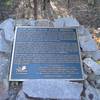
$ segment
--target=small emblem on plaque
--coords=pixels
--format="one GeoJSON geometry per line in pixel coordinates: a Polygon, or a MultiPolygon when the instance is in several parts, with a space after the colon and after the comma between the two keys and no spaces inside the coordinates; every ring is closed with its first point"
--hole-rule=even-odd
{"type": "Polygon", "coordinates": [[[27,73],[28,71],[27,66],[18,66],[16,70],[17,73],[27,73]]]}

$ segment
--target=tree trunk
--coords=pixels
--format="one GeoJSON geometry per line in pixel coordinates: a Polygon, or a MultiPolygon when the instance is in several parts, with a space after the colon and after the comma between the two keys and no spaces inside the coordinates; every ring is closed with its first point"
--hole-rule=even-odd
{"type": "Polygon", "coordinates": [[[37,0],[34,0],[34,18],[37,19],[37,0]]]}
{"type": "Polygon", "coordinates": [[[95,6],[99,12],[97,13],[100,14],[100,0],[95,0],[95,6]]]}

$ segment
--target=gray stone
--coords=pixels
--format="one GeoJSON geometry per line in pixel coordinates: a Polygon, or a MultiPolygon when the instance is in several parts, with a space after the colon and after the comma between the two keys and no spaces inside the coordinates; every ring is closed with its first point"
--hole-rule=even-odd
{"type": "Polygon", "coordinates": [[[3,81],[0,81],[0,100],[4,100],[8,99],[9,95],[8,97],[8,81],[4,79],[3,81]]]}
{"type": "Polygon", "coordinates": [[[78,28],[77,32],[79,36],[86,36],[91,35],[91,34],[88,29],[87,29],[82,25],[81,24],[78,28]]]}
{"type": "Polygon", "coordinates": [[[99,97],[100,92],[100,91],[99,91],[95,88],[91,86],[88,84],[87,83],[87,87],[85,92],[86,96],[86,100],[100,100],[100,95],[99,97]]]}
{"type": "Polygon", "coordinates": [[[86,36],[81,36],[79,37],[80,47],[81,47],[83,51],[97,51],[97,49],[96,42],[92,39],[92,35],[87,35],[89,36],[84,35],[86,36]],[[91,46],[91,44],[92,44],[92,45],[91,46]]]}
{"type": "Polygon", "coordinates": [[[54,24],[53,22],[54,26],[55,27],[60,27],[61,28],[66,27],[79,26],[79,22],[74,18],[72,16],[68,16],[68,17],[56,19],[54,19],[54,24]]]}
{"type": "Polygon", "coordinates": [[[54,79],[49,80],[51,79],[39,79],[35,80],[28,80],[23,82],[23,89],[22,89],[24,93],[25,93],[30,97],[46,98],[57,99],[71,99],[80,100],[80,95],[82,91],[83,87],[82,86],[84,85],[77,83],[71,82],[64,80],[60,80],[56,79],[52,80],[54,79]],[[79,92],[76,92],[77,91],[79,92]]]}
{"type": "Polygon", "coordinates": [[[29,20],[29,25],[31,26],[35,26],[35,22],[37,21],[34,20],[29,20]]]}
{"type": "Polygon", "coordinates": [[[11,52],[11,48],[10,45],[11,47],[10,43],[9,43],[5,40],[5,36],[3,30],[0,30],[0,52],[10,53],[11,52]]]}
{"type": "Polygon", "coordinates": [[[21,90],[20,90],[16,98],[16,100],[28,100],[25,96],[24,92],[21,90]]]}
{"type": "Polygon", "coordinates": [[[49,20],[45,19],[40,19],[42,20],[37,20],[35,23],[35,27],[42,27],[47,28],[45,27],[49,28],[47,27],[53,27],[53,23],[49,20]]]}
{"type": "Polygon", "coordinates": [[[96,60],[100,60],[100,50],[97,50],[95,53],[91,54],[93,59],[96,60]]]}
{"type": "MultiPolygon", "coordinates": [[[[96,80],[96,88],[99,88],[100,90],[100,79],[96,80]]],[[[100,77],[100,76],[99,75],[99,77],[100,77]]]]}
{"type": "Polygon", "coordinates": [[[89,58],[93,58],[93,60],[98,61],[100,60],[100,50],[96,50],[98,51],[90,51],[86,52],[88,51],[84,52],[83,52],[86,57],[89,58]]]}
{"type": "Polygon", "coordinates": [[[30,21],[26,19],[19,19],[15,20],[15,25],[18,26],[29,26],[30,25],[30,21]]]}
{"type": "MultiPolygon", "coordinates": [[[[4,80],[2,79],[7,79],[8,77],[8,65],[9,67],[8,62],[8,58],[4,57],[5,56],[0,56],[0,81],[4,80]],[[2,57],[2,58],[1,59],[1,57],[2,57]]],[[[1,54],[0,53],[0,55],[1,55],[1,54]]]]}
{"type": "Polygon", "coordinates": [[[10,18],[4,21],[4,22],[0,24],[0,28],[4,30],[5,35],[5,39],[8,41],[12,42],[14,38],[14,27],[15,23],[13,19],[10,18]]]}
{"type": "Polygon", "coordinates": [[[86,65],[91,69],[92,69],[92,70],[95,74],[96,75],[100,75],[100,65],[95,62],[95,61],[90,58],[87,58],[83,60],[83,63],[86,65]]]}

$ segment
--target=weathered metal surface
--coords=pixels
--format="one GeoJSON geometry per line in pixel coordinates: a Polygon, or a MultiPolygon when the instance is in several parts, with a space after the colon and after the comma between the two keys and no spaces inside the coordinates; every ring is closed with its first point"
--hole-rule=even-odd
{"type": "Polygon", "coordinates": [[[10,76],[10,80],[17,80],[36,79],[61,79],[78,80],[82,79],[82,73],[80,56],[77,37],[76,29],[72,28],[41,28],[23,27],[18,27],[16,30],[15,38],[14,42],[13,49],[11,64],[10,76]]]}

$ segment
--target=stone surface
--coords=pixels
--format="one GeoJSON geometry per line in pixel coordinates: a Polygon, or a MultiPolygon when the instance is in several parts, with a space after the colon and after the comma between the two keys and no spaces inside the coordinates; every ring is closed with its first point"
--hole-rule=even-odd
{"type": "Polygon", "coordinates": [[[8,57],[9,59],[8,54],[0,52],[0,100],[4,100],[8,99],[9,96],[8,93],[9,84],[8,79],[8,72],[9,74],[8,68],[9,64],[8,63],[8,57]]]}
{"type": "Polygon", "coordinates": [[[90,51],[86,52],[88,51],[84,52],[84,53],[87,58],[89,57],[96,61],[99,61],[100,59],[100,50],[96,50],[98,51],[90,51]]]}
{"type": "Polygon", "coordinates": [[[69,99],[80,100],[80,95],[82,91],[83,87],[82,88],[82,84],[71,82],[69,82],[65,80],[56,80],[58,79],[54,80],[49,80],[39,79],[41,80],[37,79],[39,80],[32,80],[24,81],[23,83],[23,87],[22,89],[24,93],[25,93],[30,97],[35,97],[44,98],[59,99],[69,99]],[[77,91],[79,92],[76,92],[77,91]]]}
{"type": "Polygon", "coordinates": [[[35,27],[43,27],[45,28],[48,27],[46,28],[53,27],[53,24],[50,20],[46,19],[43,19],[35,21],[35,27]]]}
{"type": "Polygon", "coordinates": [[[94,88],[88,84],[88,85],[85,92],[86,96],[86,100],[100,100],[100,93],[99,95],[100,92],[95,88],[94,88]]]}
{"type": "Polygon", "coordinates": [[[30,21],[26,19],[16,19],[15,21],[15,25],[18,26],[29,26],[30,25],[30,21]]]}
{"type": "Polygon", "coordinates": [[[100,60],[100,50],[97,50],[96,52],[92,54],[92,58],[95,60],[100,60]]]}
{"type": "Polygon", "coordinates": [[[14,34],[14,26],[15,24],[13,19],[10,18],[4,21],[4,22],[0,24],[0,28],[3,29],[4,33],[5,33],[5,39],[11,42],[12,40],[13,42],[14,34]]]}
{"type": "Polygon", "coordinates": [[[54,19],[54,24],[53,22],[54,26],[54,27],[58,27],[63,28],[61,27],[66,27],[79,26],[79,22],[74,18],[69,16],[69,17],[64,18],[54,19]]]}
{"type": "Polygon", "coordinates": [[[0,100],[5,100],[9,98],[8,93],[8,81],[6,80],[2,80],[4,81],[0,81],[0,100]]]}
{"type": "Polygon", "coordinates": [[[79,36],[86,36],[91,35],[91,34],[88,29],[87,29],[82,25],[79,26],[77,31],[79,36]]]}
{"type": "Polygon", "coordinates": [[[80,45],[80,46],[84,52],[96,52],[97,50],[97,45],[95,41],[93,40],[92,35],[89,31],[89,30],[85,28],[85,27],[80,25],[78,28],[77,32],[78,34],[80,45]],[[91,46],[91,44],[92,44],[92,45],[91,46]]]}
{"type": "Polygon", "coordinates": [[[95,61],[90,58],[87,58],[83,60],[83,63],[87,65],[91,70],[92,68],[92,70],[96,75],[100,75],[100,65],[95,62],[95,61]]]}
{"type": "Polygon", "coordinates": [[[21,90],[20,90],[16,98],[16,100],[28,100],[25,96],[24,92],[21,90]]]}
{"type": "Polygon", "coordinates": [[[0,30],[0,52],[10,53],[11,50],[10,43],[9,43],[5,40],[5,36],[3,30],[0,30]]]}
{"type": "Polygon", "coordinates": [[[97,47],[95,41],[93,40],[91,35],[87,35],[89,36],[80,36],[79,39],[80,45],[83,51],[97,51],[97,47]],[[92,45],[91,46],[91,44],[92,44],[92,45]]]}

